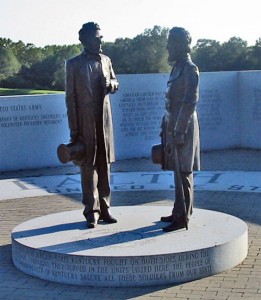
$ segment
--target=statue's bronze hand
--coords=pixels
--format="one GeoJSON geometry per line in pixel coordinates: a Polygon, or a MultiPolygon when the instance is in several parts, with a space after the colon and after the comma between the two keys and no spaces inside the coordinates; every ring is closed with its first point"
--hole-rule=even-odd
{"type": "Polygon", "coordinates": [[[76,130],[71,130],[70,134],[70,138],[71,142],[76,142],[78,139],[78,131],[76,130]]]}

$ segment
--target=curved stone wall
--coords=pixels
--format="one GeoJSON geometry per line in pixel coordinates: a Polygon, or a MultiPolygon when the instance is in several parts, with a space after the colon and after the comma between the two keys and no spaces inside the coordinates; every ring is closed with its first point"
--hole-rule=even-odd
{"type": "MultiPolygon", "coordinates": [[[[201,73],[200,80],[200,100],[198,105],[199,123],[200,121],[201,150],[209,150],[228,149],[238,147],[244,148],[261,149],[261,71],[247,71],[245,72],[223,72],[201,73]]],[[[59,144],[68,142],[69,135],[64,94],[56,94],[52,95],[24,96],[14,96],[0,97],[0,134],[1,138],[0,159],[0,171],[49,167],[61,165],[57,158],[56,149],[59,144]]],[[[150,156],[151,146],[160,142],[159,136],[161,120],[163,115],[165,99],[164,95],[168,74],[139,74],[137,75],[119,75],[120,89],[118,93],[111,96],[114,125],[116,156],[118,160],[150,156]]]]}

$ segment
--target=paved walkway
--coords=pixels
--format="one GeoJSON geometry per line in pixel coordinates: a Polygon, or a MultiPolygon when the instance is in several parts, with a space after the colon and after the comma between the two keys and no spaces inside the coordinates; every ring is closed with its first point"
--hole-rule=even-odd
{"type": "MultiPolygon", "coordinates": [[[[5,200],[0,201],[0,300],[13,299],[61,299],[65,300],[82,299],[123,299],[205,299],[209,300],[214,299],[230,300],[237,299],[261,299],[261,193],[195,191],[195,207],[223,212],[239,217],[247,223],[249,228],[249,253],[244,262],[228,271],[214,276],[175,286],[171,286],[128,288],[94,288],[53,283],[29,276],[17,270],[12,264],[10,235],[13,228],[20,223],[32,218],[52,213],[83,208],[80,201],[81,194],[56,195],[5,200]]],[[[247,150],[229,150],[225,151],[214,151],[202,153],[202,169],[213,171],[261,171],[261,151],[247,150]]],[[[113,205],[164,205],[169,206],[171,211],[173,203],[173,191],[161,191],[113,192],[113,205]]],[[[65,167],[4,173],[0,174],[0,179],[28,177],[45,175],[72,174],[78,174],[78,169],[73,166],[65,166],[65,167]]],[[[112,172],[143,171],[160,171],[159,166],[152,165],[149,159],[144,158],[116,162],[112,167],[112,172]]]]}

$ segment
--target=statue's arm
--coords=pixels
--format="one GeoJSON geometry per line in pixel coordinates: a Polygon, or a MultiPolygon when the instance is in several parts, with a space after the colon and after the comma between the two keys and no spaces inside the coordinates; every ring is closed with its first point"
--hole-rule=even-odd
{"type": "Polygon", "coordinates": [[[77,111],[77,106],[75,93],[75,89],[74,82],[75,82],[74,75],[74,71],[73,66],[71,61],[67,61],[65,65],[66,72],[65,77],[65,83],[66,101],[68,120],[68,122],[70,131],[71,139],[73,140],[77,137],[78,133],[77,111]]]}
{"type": "Polygon", "coordinates": [[[111,94],[115,93],[118,89],[119,87],[119,83],[117,79],[114,71],[112,65],[111,61],[109,61],[110,78],[110,92],[111,94]]]}
{"type": "Polygon", "coordinates": [[[185,93],[184,98],[175,126],[174,133],[179,134],[186,134],[186,133],[188,129],[191,118],[195,110],[198,100],[199,73],[197,67],[194,65],[190,65],[186,67],[185,68],[184,72],[185,80],[185,93]]]}

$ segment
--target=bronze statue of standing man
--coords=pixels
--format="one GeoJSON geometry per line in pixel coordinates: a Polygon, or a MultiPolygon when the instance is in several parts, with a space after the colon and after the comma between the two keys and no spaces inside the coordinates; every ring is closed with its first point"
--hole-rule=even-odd
{"type": "Polygon", "coordinates": [[[199,170],[200,166],[199,129],[196,107],[199,96],[199,72],[197,67],[192,61],[190,55],[191,35],[183,28],[175,27],[170,30],[167,45],[167,50],[169,54],[169,60],[173,65],[167,86],[166,97],[166,105],[165,112],[162,123],[162,130],[161,134],[163,149],[163,157],[162,168],[165,170],[174,170],[175,184],[175,202],[171,215],[161,218],[161,221],[171,223],[162,229],[167,232],[177,230],[183,228],[188,228],[188,223],[192,213],[194,196],[193,183],[193,170],[199,170]]]}
{"type": "Polygon", "coordinates": [[[85,152],[82,160],[76,162],[80,167],[82,191],[82,202],[85,208],[83,213],[87,221],[87,226],[91,228],[95,227],[100,219],[108,223],[116,223],[117,221],[110,213],[109,209],[111,201],[110,178],[110,163],[115,161],[112,118],[109,93],[114,93],[118,88],[118,83],[113,70],[111,61],[108,56],[103,55],[101,50],[102,38],[99,25],[92,22],[83,25],[79,32],[79,39],[84,48],[83,52],[79,55],[70,59],[66,63],[66,101],[71,140],[71,142],[75,142],[80,141],[84,144],[85,152]]]}

